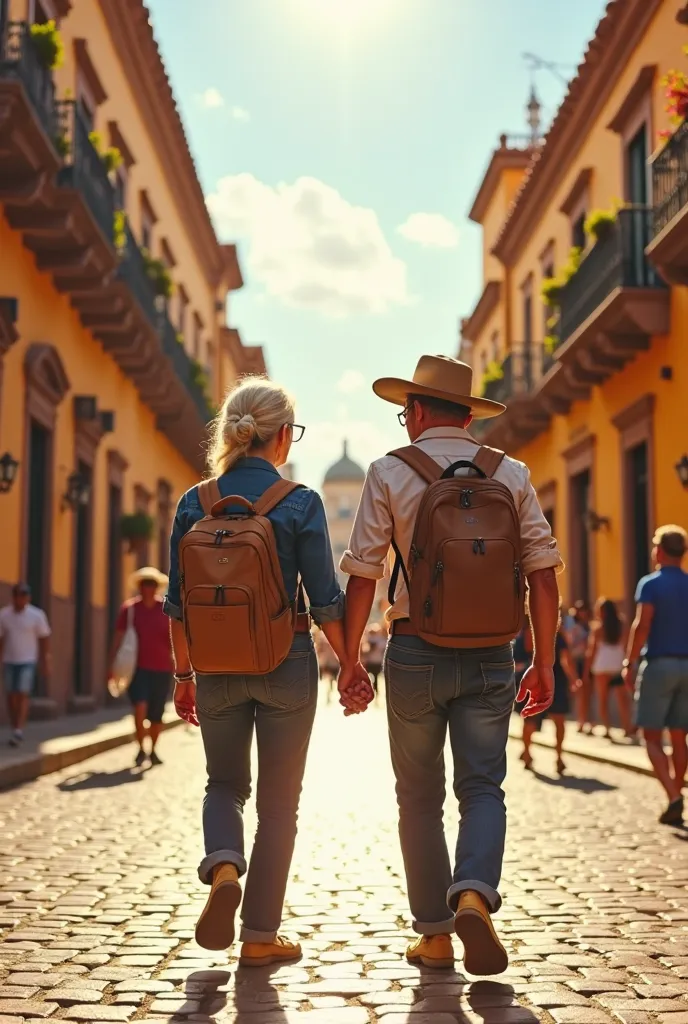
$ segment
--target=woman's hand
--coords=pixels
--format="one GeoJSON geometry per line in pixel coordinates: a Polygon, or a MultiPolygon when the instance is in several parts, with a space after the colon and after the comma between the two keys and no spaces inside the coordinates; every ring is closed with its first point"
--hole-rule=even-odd
{"type": "Polygon", "coordinates": [[[177,682],[175,686],[174,697],[174,702],[176,711],[179,717],[187,723],[199,727],[199,722],[197,717],[196,702],[196,687],[193,681],[177,682]]]}

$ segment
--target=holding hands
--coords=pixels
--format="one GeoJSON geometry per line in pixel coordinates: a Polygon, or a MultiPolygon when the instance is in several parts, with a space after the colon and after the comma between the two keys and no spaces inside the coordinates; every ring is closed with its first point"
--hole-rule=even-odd
{"type": "Polygon", "coordinates": [[[344,708],[344,713],[346,717],[366,711],[369,705],[373,701],[375,694],[367,671],[359,660],[355,663],[342,665],[338,678],[338,688],[340,696],[340,703],[344,708]]]}

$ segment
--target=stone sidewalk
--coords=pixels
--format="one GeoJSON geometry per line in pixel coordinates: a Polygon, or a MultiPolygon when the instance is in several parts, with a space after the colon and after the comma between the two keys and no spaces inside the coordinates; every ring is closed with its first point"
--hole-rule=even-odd
{"type": "MultiPolygon", "coordinates": [[[[543,749],[532,774],[522,770],[513,744],[508,791],[510,828],[503,887],[505,902],[497,923],[512,955],[508,973],[490,983],[470,978],[460,969],[432,972],[407,965],[403,953],[411,935],[396,828],[396,813],[383,710],[345,721],[335,706],[319,710],[305,785],[299,834],[285,911],[284,932],[302,937],[304,960],[278,969],[238,970],[234,954],[210,954],[194,945],[192,930],[206,894],[195,874],[201,852],[200,813],[204,785],[203,756],[198,734],[185,726],[162,738],[163,768],[132,771],[128,751],[117,750],[0,795],[0,1024],[36,1024],[43,1020],[100,1021],[234,1022],[238,1024],[565,1024],[688,1024],[688,832],[656,825],[661,796],[653,781],[628,771],[571,757],[567,778],[554,777],[552,755],[543,749]]],[[[457,815],[454,800],[447,800],[447,825],[454,832],[457,815]]],[[[256,819],[247,813],[249,835],[256,819]]]]}
{"type": "MultiPolygon", "coordinates": [[[[124,697],[111,706],[94,712],[70,715],[43,721],[29,722],[25,731],[25,741],[17,748],[8,746],[9,730],[6,726],[0,732],[0,790],[70,766],[113,748],[133,742],[134,736],[130,705],[124,697]]],[[[165,716],[168,728],[180,724],[170,703],[167,708],[165,716]]]]}

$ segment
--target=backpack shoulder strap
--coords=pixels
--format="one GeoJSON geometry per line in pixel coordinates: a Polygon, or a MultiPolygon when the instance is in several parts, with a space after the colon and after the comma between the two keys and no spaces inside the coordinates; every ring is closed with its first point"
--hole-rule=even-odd
{"type": "Polygon", "coordinates": [[[257,516],[265,516],[271,511],[285,498],[292,492],[297,489],[304,486],[299,483],[283,479],[282,478],[268,488],[261,497],[254,503],[257,516]]]}
{"type": "Polygon", "coordinates": [[[222,498],[216,478],[210,478],[200,482],[197,489],[200,503],[205,516],[211,515],[212,508],[222,498]]]}
{"type": "Polygon", "coordinates": [[[486,446],[481,446],[471,461],[479,469],[489,478],[493,477],[505,457],[505,453],[503,451],[486,446]]]}
{"type": "Polygon", "coordinates": [[[402,461],[422,477],[429,485],[441,479],[442,470],[437,462],[417,445],[413,444],[393,451],[387,454],[402,461]]]}

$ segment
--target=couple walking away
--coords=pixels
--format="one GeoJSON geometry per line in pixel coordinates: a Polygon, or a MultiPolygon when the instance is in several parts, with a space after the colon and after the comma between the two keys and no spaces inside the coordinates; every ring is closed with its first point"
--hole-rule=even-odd
{"type": "Polygon", "coordinates": [[[294,422],[294,402],[280,386],[261,378],[248,378],[229,393],[216,420],[209,462],[213,475],[181,498],[172,531],[169,591],[166,598],[176,670],[175,704],[180,717],[201,728],[209,773],[203,810],[205,853],[198,875],[211,889],[195,933],[200,946],[227,949],[235,938],[234,916],[243,897],[239,879],[246,874],[241,913],[241,965],[262,965],[299,958],[301,947],[278,934],[295,838],[299,799],[317,698],[318,673],[308,616],[320,626],[340,663],[338,686],[345,716],[364,712],[375,696],[360,653],[378,581],[390,567],[390,638],[384,665],[391,754],[397,785],[400,836],[416,940],[407,951],[408,960],[433,968],[453,966],[452,932],[463,941],[465,970],[479,976],[504,971],[508,958],[491,921],[501,902],[499,891],[506,823],[503,789],[509,719],[516,695],[512,641],[521,628],[527,580],[533,644],[532,663],[520,681],[525,715],[541,714],[552,701],[554,650],[559,611],[556,575],[563,564],[525,467],[500,452],[480,446],[467,431],[472,419],[498,416],[505,407],[472,394],[472,368],[448,357],[422,356],[411,381],[387,377],[373,384],[377,396],[399,407],[411,444],[371,464],[349,546],[340,566],[350,576],[346,598],[337,580],[322,501],[314,491],[282,479],[277,470],[305,429],[294,422]],[[442,825],[445,796],[444,747],[448,730],[453,752],[453,787],[462,813],[453,872],[442,825]],[[251,790],[250,757],[254,730],[258,748],[257,829],[249,865],[245,857],[242,812],[251,790]]]}

